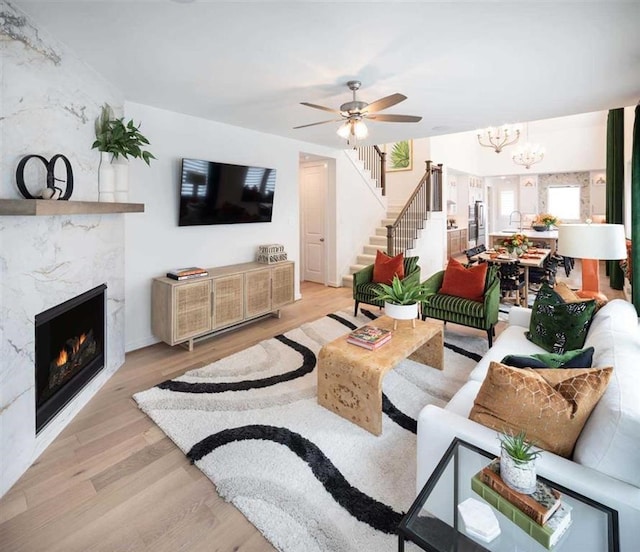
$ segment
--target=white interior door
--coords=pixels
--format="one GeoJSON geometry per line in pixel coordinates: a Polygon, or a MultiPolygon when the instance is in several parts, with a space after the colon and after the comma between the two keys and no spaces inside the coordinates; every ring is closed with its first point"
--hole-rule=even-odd
{"type": "Polygon", "coordinates": [[[327,168],[325,162],[316,164],[306,164],[301,167],[301,187],[302,235],[301,239],[302,245],[302,280],[326,284],[326,249],[325,234],[327,182],[327,168]]]}

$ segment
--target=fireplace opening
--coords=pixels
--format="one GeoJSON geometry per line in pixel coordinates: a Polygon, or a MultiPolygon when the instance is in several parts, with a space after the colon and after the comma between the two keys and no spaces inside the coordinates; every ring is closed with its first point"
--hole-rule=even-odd
{"type": "Polygon", "coordinates": [[[36,434],[65,406],[70,402],[95,375],[104,367],[106,334],[105,301],[107,286],[103,284],[35,316],[35,361],[36,399],[36,434]]]}

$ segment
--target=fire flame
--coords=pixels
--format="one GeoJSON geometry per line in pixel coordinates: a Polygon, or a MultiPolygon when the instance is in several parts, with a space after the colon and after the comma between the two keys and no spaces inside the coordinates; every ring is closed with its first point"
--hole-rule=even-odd
{"type": "Polygon", "coordinates": [[[68,360],[68,356],[66,352],[66,350],[62,349],[57,359],[56,360],[56,366],[63,366],[68,360]]]}
{"type": "Polygon", "coordinates": [[[79,337],[74,343],[73,349],[73,353],[76,354],[78,351],[80,347],[84,342],[86,339],[86,334],[82,333],[79,337]]]}
{"type": "MultiPolygon", "coordinates": [[[[82,333],[79,337],[75,339],[72,348],[72,354],[77,354],[82,344],[86,341],[87,337],[86,333],[82,333]]],[[[69,359],[66,349],[63,348],[60,352],[55,362],[56,366],[60,367],[67,363],[69,359]]]]}

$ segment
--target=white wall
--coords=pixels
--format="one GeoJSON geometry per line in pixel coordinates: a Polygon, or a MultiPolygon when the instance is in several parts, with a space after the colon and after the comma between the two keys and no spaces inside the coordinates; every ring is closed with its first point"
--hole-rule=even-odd
{"type": "MultiPolygon", "coordinates": [[[[390,204],[397,203],[404,203],[414,190],[425,173],[426,169],[426,161],[431,160],[431,147],[429,138],[415,139],[412,141],[413,147],[413,162],[411,170],[394,171],[386,173],[386,196],[390,204]]],[[[384,145],[389,152],[390,145],[384,145]]]]}
{"type": "Polygon", "coordinates": [[[151,141],[149,149],[157,158],[149,167],[140,160],[132,161],[130,168],[130,201],[145,203],[145,214],[135,217],[128,217],[126,223],[126,317],[127,351],[157,342],[151,332],[150,311],[151,280],[173,267],[193,265],[215,267],[255,260],[256,246],[267,243],[279,243],[284,245],[290,259],[296,262],[295,295],[299,298],[299,198],[298,185],[299,151],[310,149],[309,144],[303,143],[134,103],[128,101],[125,106],[126,117],[142,123],[142,131],[151,141]],[[272,223],[260,223],[178,227],[178,212],[180,168],[183,157],[239,164],[272,167],[277,170],[272,223]]]}
{"type": "Polygon", "coordinates": [[[432,160],[435,163],[441,163],[448,168],[460,172],[469,174],[482,176],[486,174],[480,170],[479,160],[485,148],[481,148],[478,144],[475,132],[465,132],[433,137],[430,139],[432,160]]]}
{"type": "Polygon", "coordinates": [[[363,178],[354,165],[347,152],[341,152],[336,161],[336,194],[335,201],[336,223],[336,260],[338,272],[334,276],[337,286],[341,285],[342,275],[350,274],[349,266],[355,264],[357,255],[362,253],[363,246],[369,242],[368,237],[374,234],[375,228],[381,225],[381,220],[386,217],[387,200],[383,198],[379,189],[375,188],[363,178]]]}

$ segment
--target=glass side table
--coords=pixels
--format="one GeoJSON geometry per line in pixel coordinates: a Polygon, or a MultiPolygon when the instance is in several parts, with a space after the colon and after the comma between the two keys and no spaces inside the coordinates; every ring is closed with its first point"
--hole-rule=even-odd
{"type": "MultiPolygon", "coordinates": [[[[470,552],[480,551],[503,552],[547,552],[546,548],[531,537],[496,509],[492,508],[499,522],[501,535],[488,544],[466,534],[463,522],[456,506],[468,498],[485,501],[471,489],[471,478],[493,459],[494,455],[456,437],[452,442],[431,476],[398,527],[399,542],[398,551],[403,552],[406,540],[412,541],[425,551],[436,552],[470,552]]],[[[572,506],[572,524],[552,549],[557,552],[619,552],[618,512],[539,475],[541,480],[562,493],[562,501],[572,506]]]]}

